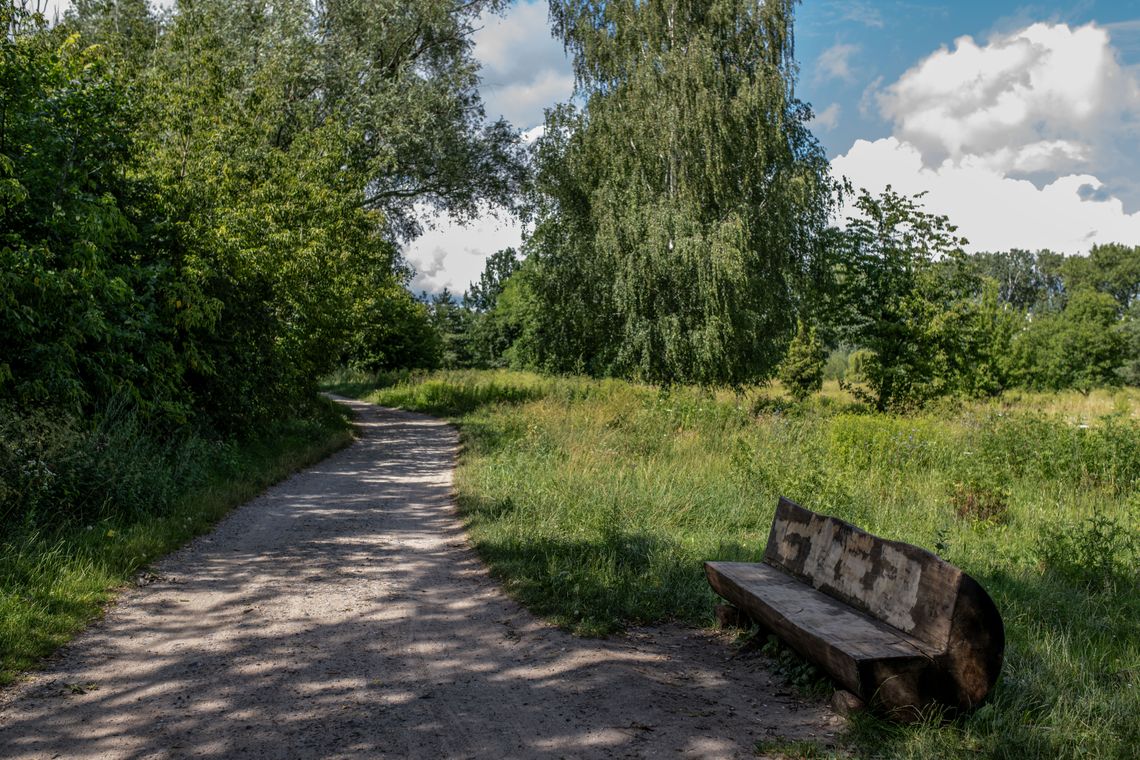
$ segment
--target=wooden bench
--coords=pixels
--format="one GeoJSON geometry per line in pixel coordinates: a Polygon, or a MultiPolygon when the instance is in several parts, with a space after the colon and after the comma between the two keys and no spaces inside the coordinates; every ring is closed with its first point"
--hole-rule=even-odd
{"type": "Polygon", "coordinates": [[[977,706],[992,688],[1001,668],[1004,645],[1004,627],[993,601],[978,583],[955,566],[918,547],[877,537],[837,518],[816,514],[781,496],[769,536],[763,563],[705,562],[709,584],[719,594],[872,706],[900,720],[916,719],[928,705],[937,704],[964,711],[977,706]]]}

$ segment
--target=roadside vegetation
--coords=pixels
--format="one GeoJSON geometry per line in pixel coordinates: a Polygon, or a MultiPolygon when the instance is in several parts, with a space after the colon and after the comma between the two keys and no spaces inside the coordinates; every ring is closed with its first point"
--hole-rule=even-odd
{"type": "Polygon", "coordinates": [[[351,441],[351,428],[344,408],[327,401],[315,405],[308,415],[273,424],[258,436],[223,442],[187,437],[160,444],[141,430],[137,416],[126,414],[109,418],[94,430],[77,429],[73,423],[42,417],[3,417],[0,427],[0,504],[17,497],[30,506],[22,515],[7,511],[0,534],[0,685],[11,682],[98,616],[111,597],[150,563],[209,529],[227,512],[293,472],[320,460],[351,441]]]}
{"type": "Polygon", "coordinates": [[[1129,757],[1140,740],[1140,638],[1135,625],[1140,613],[1140,390],[1051,394],[1022,392],[982,401],[951,401],[905,415],[879,413],[829,381],[820,395],[799,403],[777,386],[718,393],[678,385],[667,390],[620,381],[546,377],[527,373],[466,371],[369,377],[346,374],[331,379],[329,387],[387,405],[447,416],[460,427],[464,447],[457,484],[460,504],[476,547],[509,592],[536,612],[579,634],[604,635],[627,625],[672,620],[711,626],[713,601],[700,564],[707,559],[759,561],[777,498],[781,494],[890,538],[924,546],[965,569],[987,588],[1003,613],[1008,640],[1003,676],[987,704],[967,718],[902,727],[862,716],[848,738],[859,755],[893,757],[1129,757]]]}
{"type": "Polygon", "coordinates": [[[476,18],[500,0],[477,0],[459,7],[442,0],[381,8],[365,1],[248,3],[214,0],[156,6],[143,0],[77,1],[53,24],[40,13],[41,0],[0,0],[0,451],[0,682],[6,682],[80,628],[137,569],[176,546],[276,479],[347,442],[344,416],[317,398],[317,378],[352,357],[398,367],[427,362],[416,348],[433,346],[427,308],[407,290],[412,273],[399,257],[399,242],[417,234],[416,203],[468,217],[482,204],[510,205],[523,168],[516,134],[503,123],[483,119],[469,34],[476,18]]]}
{"type": "Polygon", "coordinates": [[[710,623],[702,559],[757,559],[779,493],[883,535],[930,547],[979,578],[1002,606],[1010,641],[1005,677],[988,705],[958,722],[901,728],[862,719],[852,739],[867,755],[1125,756],[1140,744],[1137,553],[1140,500],[1140,249],[1133,240],[1095,246],[1080,255],[1014,250],[972,254],[950,220],[889,189],[877,196],[846,186],[809,130],[812,108],[795,98],[794,0],[606,3],[550,0],[551,29],[574,60],[576,95],[548,111],[541,137],[528,147],[510,123],[485,118],[473,38],[484,14],[504,11],[509,1],[195,0],[157,11],[146,0],[80,1],[54,25],[35,12],[38,0],[0,0],[0,436],[0,679],[9,679],[96,613],[111,589],[270,481],[346,441],[345,421],[316,398],[318,377],[349,366],[330,388],[455,419],[466,441],[459,493],[476,545],[514,596],[573,631],[594,635],[665,618],[710,623]],[[410,292],[415,274],[400,253],[431,214],[472,220],[491,206],[529,221],[521,247],[497,252],[464,296],[410,292]]]}

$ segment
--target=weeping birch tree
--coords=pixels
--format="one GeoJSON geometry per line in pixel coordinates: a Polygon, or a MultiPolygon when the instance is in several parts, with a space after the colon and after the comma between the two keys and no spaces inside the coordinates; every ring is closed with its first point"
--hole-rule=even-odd
{"type": "Polygon", "coordinates": [[[825,154],[806,126],[811,110],[794,97],[793,1],[785,0],[551,0],[553,28],[573,56],[581,111],[567,106],[551,112],[537,162],[536,230],[530,242],[539,295],[546,305],[543,316],[545,355],[536,358],[548,368],[618,374],[656,382],[738,383],[771,375],[795,322],[798,282],[810,272],[832,205],[832,191],[825,154]]]}

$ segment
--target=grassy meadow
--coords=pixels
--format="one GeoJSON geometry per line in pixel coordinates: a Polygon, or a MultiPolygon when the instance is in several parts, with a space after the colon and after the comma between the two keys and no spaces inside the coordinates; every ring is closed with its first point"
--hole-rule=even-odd
{"type": "Polygon", "coordinates": [[[852,722],[848,750],[861,757],[1133,757],[1140,739],[1140,396],[1136,389],[1082,394],[1010,395],[994,401],[945,403],[904,417],[873,414],[834,384],[804,404],[792,403],[776,386],[735,393],[683,388],[664,390],[614,380],[562,379],[513,372],[459,371],[377,377],[346,374],[329,379],[328,388],[383,404],[445,416],[459,426],[464,444],[456,489],[475,546],[510,593],[537,613],[581,635],[603,635],[629,624],[673,620],[711,626],[714,600],[701,571],[703,559],[759,561],[778,495],[784,494],[815,510],[837,515],[880,535],[930,548],[976,577],[993,596],[1006,622],[1007,648],[1002,678],[988,702],[968,717],[901,727],[863,715],[852,722]]]}
{"type": "Polygon", "coordinates": [[[279,421],[262,435],[235,443],[172,446],[168,451],[148,451],[148,440],[121,426],[99,452],[65,428],[53,431],[59,445],[68,448],[51,463],[58,470],[94,459],[102,479],[115,481],[96,517],[44,527],[6,526],[0,537],[0,685],[12,682],[97,617],[106,603],[146,565],[208,530],[226,513],[293,472],[322,459],[351,440],[351,429],[344,407],[322,401],[308,418],[279,421]]]}

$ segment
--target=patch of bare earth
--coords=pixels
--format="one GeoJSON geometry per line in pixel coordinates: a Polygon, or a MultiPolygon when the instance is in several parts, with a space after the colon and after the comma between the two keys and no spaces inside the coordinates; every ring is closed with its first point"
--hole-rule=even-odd
{"type": "Polygon", "coordinates": [[[0,703],[0,756],[8,758],[89,757],[521,757],[750,757],[757,741],[776,738],[828,740],[838,731],[838,719],[822,705],[802,702],[766,672],[760,655],[736,656],[724,640],[708,633],[672,627],[641,629],[606,640],[579,639],[540,622],[504,595],[467,544],[451,491],[457,439],[452,427],[432,418],[350,401],[362,430],[358,443],[283,482],[233,513],[213,532],[155,565],[150,584],[129,590],[108,613],[32,679],[6,691],[0,703]]]}

